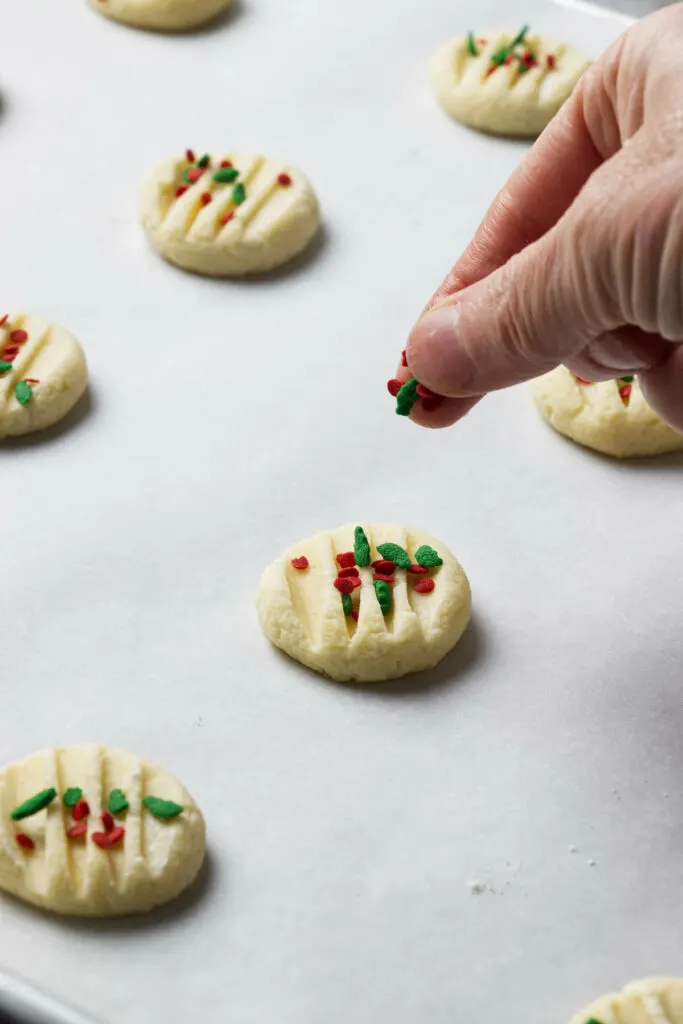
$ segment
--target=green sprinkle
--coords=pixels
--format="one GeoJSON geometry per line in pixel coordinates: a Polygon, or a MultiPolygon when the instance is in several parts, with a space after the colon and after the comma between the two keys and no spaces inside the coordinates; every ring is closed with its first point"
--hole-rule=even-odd
{"type": "Polygon", "coordinates": [[[517,69],[519,74],[527,73],[531,68],[520,59],[518,65],[517,69]]]}
{"type": "Polygon", "coordinates": [[[83,792],[81,788],[74,787],[72,788],[68,788],[64,794],[63,799],[64,806],[68,808],[73,808],[79,801],[82,798],[83,792]]]}
{"type": "Polygon", "coordinates": [[[14,809],[11,813],[12,820],[17,821],[31,816],[46,808],[53,801],[57,795],[56,789],[52,788],[48,788],[36,794],[14,809]]]}
{"type": "Polygon", "coordinates": [[[213,173],[213,181],[220,183],[231,183],[235,181],[239,175],[239,171],[234,168],[222,168],[213,173]]]}
{"type": "Polygon", "coordinates": [[[406,551],[401,547],[394,543],[385,543],[377,546],[378,551],[384,558],[392,561],[401,568],[406,569],[410,566],[411,561],[406,551]]]}
{"type": "Polygon", "coordinates": [[[165,820],[169,820],[177,817],[182,813],[183,807],[172,801],[165,800],[152,796],[148,796],[143,799],[142,804],[156,817],[165,820]]]}
{"type": "Polygon", "coordinates": [[[418,399],[417,390],[419,382],[413,377],[402,386],[397,395],[396,414],[407,417],[418,399]]]}
{"type": "Polygon", "coordinates": [[[124,793],[121,789],[113,789],[109,795],[108,806],[110,813],[115,814],[121,814],[129,809],[129,803],[124,793]]]}
{"type": "Polygon", "coordinates": [[[626,376],[619,378],[620,381],[624,383],[629,384],[633,383],[634,379],[635,379],[633,375],[629,375],[631,376],[626,376]]]}
{"type": "Polygon", "coordinates": [[[209,154],[204,154],[197,162],[197,166],[201,168],[207,167],[210,162],[211,158],[209,154]]]}
{"type": "Polygon", "coordinates": [[[529,30],[529,25],[524,25],[518,34],[513,40],[509,47],[510,52],[518,45],[523,42],[529,30]]]}
{"type": "Polygon", "coordinates": [[[236,185],[232,193],[232,199],[235,204],[238,205],[242,204],[246,198],[246,191],[244,185],[240,183],[241,184],[236,185]]]}
{"type": "Polygon", "coordinates": [[[491,63],[497,65],[503,64],[507,58],[513,51],[524,39],[529,29],[529,25],[525,25],[520,31],[510,44],[502,47],[491,56],[491,63]]]}
{"type": "Polygon", "coordinates": [[[33,392],[32,386],[27,381],[18,381],[15,385],[14,391],[18,402],[23,406],[27,404],[31,399],[33,392]]]}
{"type": "Polygon", "coordinates": [[[423,545],[418,548],[415,558],[418,564],[427,568],[433,568],[443,565],[443,561],[432,547],[428,545],[423,545]]]}
{"type": "Polygon", "coordinates": [[[370,565],[371,557],[369,541],[366,534],[361,526],[356,526],[354,536],[354,553],[356,564],[360,567],[365,567],[370,565]]]}
{"type": "Polygon", "coordinates": [[[349,617],[351,615],[353,604],[351,596],[347,594],[341,594],[343,608],[345,616],[349,617]]]}
{"type": "Polygon", "coordinates": [[[376,596],[381,609],[384,615],[388,615],[391,610],[393,601],[391,588],[384,580],[375,580],[374,585],[376,596]]]}
{"type": "Polygon", "coordinates": [[[591,1018],[584,1023],[586,1024],[601,1024],[603,1023],[594,1018],[591,1018]]]}
{"type": "Polygon", "coordinates": [[[469,54],[474,57],[478,57],[479,53],[476,46],[474,37],[474,33],[470,30],[467,37],[467,49],[469,54]]]}
{"type": "Polygon", "coordinates": [[[12,363],[0,359],[0,373],[4,373],[12,368],[12,363]]]}

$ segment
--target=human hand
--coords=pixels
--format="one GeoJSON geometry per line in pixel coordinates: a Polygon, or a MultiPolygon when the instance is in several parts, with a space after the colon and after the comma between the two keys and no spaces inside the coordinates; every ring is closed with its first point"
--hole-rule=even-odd
{"type": "Polygon", "coordinates": [[[583,379],[598,381],[637,373],[647,401],[671,425],[683,431],[683,77],[680,70],[683,41],[683,3],[650,16],[627,31],[592,67],[494,201],[474,237],[411,332],[407,347],[408,367],[399,368],[399,379],[414,376],[430,390],[449,397],[441,403],[416,403],[410,416],[423,426],[448,426],[464,416],[486,393],[536,377],[562,362],[583,379]]]}

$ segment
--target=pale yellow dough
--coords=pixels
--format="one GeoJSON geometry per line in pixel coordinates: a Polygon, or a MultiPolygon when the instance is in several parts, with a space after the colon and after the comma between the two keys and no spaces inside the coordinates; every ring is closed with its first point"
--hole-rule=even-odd
{"type": "MultiPolygon", "coordinates": [[[[386,680],[433,667],[455,646],[467,626],[471,611],[470,585],[461,566],[444,545],[419,531],[392,524],[361,524],[370,540],[372,561],[381,558],[376,545],[391,542],[402,546],[414,562],[416,550],[423,544],[435,548],[444,564],[431,572],[436,588],[428,595],[414,591],[414,582],[425,577],[408,575],[405,570],[396,568],[392,611],[385,619],[374,592],[372,567],[358,568],[361,580],[358,624],[344,614],[341,595],[334,585],[339,569],[335,555],[354,550],[354,524],[318,534],[291,547],[262,573],[256,604],[262,629],[272,643],[303,664],[338,681],[372,682],[386,680]],[[292,567],[291,560],[302,555],[307,557],[311,566],[303,572],[292,567]]],[[[354,603],[359,601],[359,590],[355,590],[354,603]]]]}
{"type": "Polygon", "coordinates": [[[499,66],[492,74],[487,75],[492,55],[511,42],[517,33],[495,32],[475,36],[478,53],[476,57],[468,53],[467,36],[460,36],[443,45],[432,58],[430,71],[433,90],[440,104],[457,120],[476,129],[505,136],[534,137],[542,131],[570,95],[589,63],[576,49],[568,44],[528,33],[519,48],[521,52],[528,46],[538,60],[538,65],[520,74],[516,60],[510,66],[499,66]],[[556,67],[550,68],[545,61],[549,54],[554,58],[556,67]]]}
{"type": "Polygon", "coordinates": [[[84,353],[78,341],[64,328],[41,317],[26,313],[9,316],[0,330],[0,360],[11,361],[2,354],[15,345],[10,334],[20,329],[28,334],[27,340],[17,346],[19,351],[12,359],[12,368],[0,374],[0,438],[21,435],[44,429],[56,423],[68,413],[85,391],[87,384],[87,369],[84,353]],[[24,406],[17,400],[15,385],[27,378],[40,381],[31,385],[33,394],[24,406]]]}
{"type": "Polygon", "coordinates": [[[65,915],[102,916],[143,913],[178,896],[196,877],[205,856],[205,825],[200,811],[183,785],[168,772],[135,755],[109,747],[88,745],[46,750],[0,771],[0,888],[44,909],[65,915]],[[110,849],[101,849],[91,839],[92,833],[104,831],[100,815],[106,810],[111,789],[122,789],[131,807],[114,820],[125,827],[125,837],[110,849]],[[69,840],[65,832],[75,824],[70,809],[64,806],[62,797],[69,787],[81,788],[90,808],[87,837],[69,840]],[[58,794],[48,808],[31,817],[15,822],[11,818],[12,810],[35,793],[54,786],[58,794]],[[142,803],[143,797],[152,795],[182,805],[183,813],[171,820],[158,820],[142,803]],[[15,834],[24,833],[35,841],[35,849],[27,851],[16,843],[15,834]]]}
{"type": "Polygon", "coordinates": [[[143,183],[140,208],[142,224],[151,244],[165,259],[186,269],[211,276],[239,276],[264,272],[286,263],[306,247],[318,230],[320,219],[318,200],[309,181],[298,169],[267,156],[230,152],[214,156],[202,176],[177,198],[176,189],[184,186],[183,173],[193,166],[183,157],[169,157],[150,172],[143,183]],[[218,183],[213,178],[222,161],[230,161],[240,176],[232,183],[218,183]],[[239,205],[233,201],[233,190],[238,183],[245,187],[246,199],[239,205]],[[292,183],[284,186],[277,178],[284,173],[292,183]],[[225,225],[220,220],[231,213],[234,217],[225,225]],[[201,197],[208,193],[212,200],[205,205],[201,197]]]}
{"type": "Polygon", "coordinates": [[[597,1021],[601,1024],[683,1024],[683,980],[671,978],[651,978],[631,983],[622,991],[602,997],[573,1018],[570,1024],[587,1024],[589,1020],[597,1021]]]}
{"type": "Polygon", "coordinates": [[[112,19],[137,27],[162,31],[181,31],[196,27],[209,21],[232,5],[233,0],[89,0],[91,6],[112,19]]]}
{"type": "Polygon", "coordinates": [[[595,384],[581,384],[567,368],[561,366],[531,382],[531,388],[536,404],[544,417],[556,430],[582,445],[618,458],[649,456],[683,450],[683,435],[664,423],[648,405],[636,379],[633,383],[629,402],[626,406],[620,397],[617,383],[612,380],[595,384]]]}

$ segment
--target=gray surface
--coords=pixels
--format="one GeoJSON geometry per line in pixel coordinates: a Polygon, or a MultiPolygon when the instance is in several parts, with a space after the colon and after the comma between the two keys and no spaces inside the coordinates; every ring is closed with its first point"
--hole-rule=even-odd
{"type": "MultiPolygon", "coordinates": [[[[430,1024],[564,1021],[590,998],[637,975],[680,972],[683,821],[681,815],[681,462],[620,466],[566,444],[538,421],[524,387],[489,399],[456,430],[431,435],[395,418],[385,389],[410,323],[466,241],[525,147],[469,134],[439,112],[425,83],[425,60],[441,41],[464,26],[449,0],[434,0],[425,19],[422,0],[384,1],[254,0],[216,30],[173,40],[106,23],[79,1],[27,0],[0,6],[3,167],[3,299],[14,308],[29,307],[71,327],[89,351],[92,404],[72,431],[1,453],[3,613],[0,748],[5,763],[56,742],[108,741],[147,755],[178,773],[207,812],[211,850],[209,870],[191,899],[142,921],[89,923],[60,920],[0,899],[0,961],[112,1022],[223,1020],[243,1024],[430,1024]],[[458,553],[471,578],[477,615],[454,657],[425,678],[367,691],[329,685],[270,650],[256,627],[252,601],[261,567],[297,537],[356,518],[406,521],[428,529],[458,553]],[[305,168],[319,188],[327,225],[325,244],[301,270],[267,282],[219,283],[184,275],[149,253],[135,219],[135,193],[141,172],[166,152],[231,143],[280,154],[305,168]]],[[[529,0],[523,17],[595,54],[617,34],[622,22],[529,0]]],[[[482,5],[481,26],[510,22],[503,0],[482,5]]]]}

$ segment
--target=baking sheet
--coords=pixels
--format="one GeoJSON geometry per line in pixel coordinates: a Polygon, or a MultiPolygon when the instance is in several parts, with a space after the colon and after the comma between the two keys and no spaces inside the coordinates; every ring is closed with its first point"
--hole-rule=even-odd
{"type": "MultiPolygon", "coordinates": [[[[569,445],[538,421],[525,387],[489,398],[457,429],[431,434],[395,417],[385,388],[414,317],[469,238],[489,202],[523,153],[525,145],[482,137],[450,122],[432,100],[426,80],[426,59],[442,40],[468,27],[470,11],[445,0],[348,0],[344,5],[250,0],[214,29],[174,38],[138,32],[101,19],[79,0],[15,0],[1,5],[2,300],[11,309],[29,308],[70,326],[88,350],[91,398],[68,431],[0,449],[2,622],[0,760],[6,763],[52,744],[102,740],[146,754],[179,774],[207,813],[211,855],[202,883],[189,899],[140,921],[89,923],[58,920],[0,898],[0,962],[114,1022],[228,1020],[245,1024],[357,1024],[471,1021],[562,1022],[593,996],[648,972],[681,974],[683,848],[680,526],[683,508],[680,459],[620,466],[569,445]],[[476,618],[453,658],[427,676],[365,690],[327,684],[269,648],[257,628],[252,600],[260,571],[286,544],[322,528],[360,519],[396,520],[421,526],[451,546],[471,576],[476,618]],[[303,167],[318,187],[327,227],[313,255],[292,272],[243,283],[207,281],[168,267],[149,251],[136,220],[136,187],[146,167],[168,152],[233,145],[277,154],[303,167]]],[[[511,16],[502,0],[481,3],[479,28],[528,21],[597,55],[625,25],[616,15],[529,0],[511,16]]]]}

